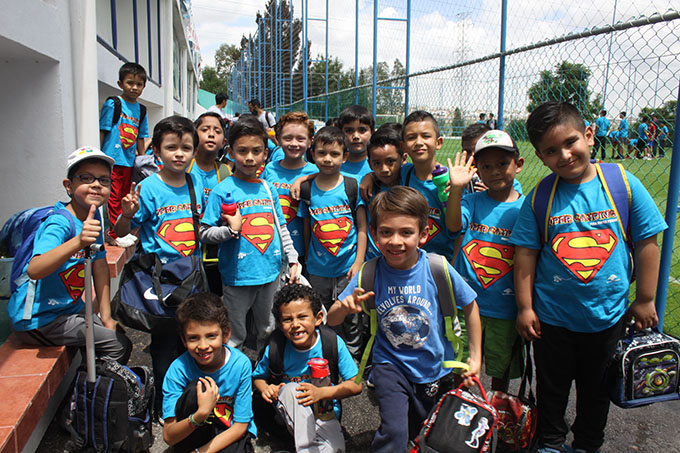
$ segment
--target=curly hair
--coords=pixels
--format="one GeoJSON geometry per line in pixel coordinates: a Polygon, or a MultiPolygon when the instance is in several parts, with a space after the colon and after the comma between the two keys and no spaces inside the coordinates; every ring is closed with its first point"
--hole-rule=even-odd
{"type": "Polygon", "coordinates": [[[308,301],[315,316],[322,310],[322,304],[320,295],[312,288],[301,284],[290,284],[281,288],[274,296],[272,312],[276,321],[280,323],[281,311],[281,307],[291,302],[298,300],[304,300],[308,301]]]}

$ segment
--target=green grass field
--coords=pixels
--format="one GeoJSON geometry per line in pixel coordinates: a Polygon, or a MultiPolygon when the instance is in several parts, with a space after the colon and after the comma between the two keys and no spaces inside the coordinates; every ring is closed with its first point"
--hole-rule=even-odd
{"type": "MultiPolygon", "coordinates": [[[[665,215],[668,190],[668,182],[670,167],[670,153],[667,147],[666,157],[662,159],[644,160],[627,159],[613,162],[621,162],[627,170],[640,179],[654,199],[662,214],[665,215]]],[[[674,238],[673,256],[669,281],[668,294],[665,312],[664,331],[680,338],[680,233],[676,230],[674,238]]],[[[523,169],[517,178],[523,186],[525,193],[529,192],[540,179],[547,175],[549,171],[536,156],[532,145],[525,141],[521,141],[517,144],[525,161],[523,169]]],[[[443,147],[438,156],[439,162],[446,162],[446,157],[453,157],[455,153],[461,150],[460,140],[452,139],[445,139],[443,147]]],[[[611,156],[612,150],[608,146],[606,155],[611,156]]],[[[634,296],[634,283],[631,289],[631,300],[634,296]]],[[[659,236],[660,246],[663,238],[659,236]]]]}

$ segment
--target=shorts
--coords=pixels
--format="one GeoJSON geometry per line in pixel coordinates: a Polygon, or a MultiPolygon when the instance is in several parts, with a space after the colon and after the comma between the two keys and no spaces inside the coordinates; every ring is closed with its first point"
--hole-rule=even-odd
{"type": "Polygon", "coordinates": [[[517,378],[521,376],[523,356],[522,358],[522,340],[517,333],[515,320],[508,320],[488,317],[480,315],[482,327],[482,348],[484,359],[486,366],[486,373],[491,377],[500,379],[504,378],[506,371],[510,368],[508,376],[509,379],[517,378]]]}

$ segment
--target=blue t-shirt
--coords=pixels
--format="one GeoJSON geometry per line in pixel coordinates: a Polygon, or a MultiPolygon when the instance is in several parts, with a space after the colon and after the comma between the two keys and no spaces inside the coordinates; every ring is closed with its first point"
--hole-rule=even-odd
{"type": "Polygon", "coordinates": [[[285,154],[280,146],[275,145],[271,140],[268,140],[267,146],[268,150],[268,157],[267,162],[270,163],[277,162],[285,158],[285,154]]]}
{"type": "Polygon", "coordinates": [[[219,165],[224,165],[225,169],[229,170],[223,173],[227,176],[231,175],[231,172],[227,166],[222,164],[215,163],[214,168],[207,172],[203,170],[196,164],[195,160],[193,160],[188,172],[200,180],[203,188],[203,201],[201,202],[205,207],[207,204],[207,200],[212,189],[221,181],[220,176],[218,171],[219,165]]]}
{"type": "Polygon", "coordinates": [[[628,136],[629,126],[628,122],[624,117],[620,122],[618,130],[618,135],[620,139],[629,137],[628,136]]]}
{"type": "MultiPolygon", "coordinates": [[[[323,358],[323,351],[321,337],[319,330],[317,328],[316,333],[317,339],[313,346],[306,350],[299,350],[294,347],[288,339],[286,342],[283,357],[283,369],[282,382],[286,383],[291,382],[311,382],[308,361],[313,358],[323,358]]],[[[337,339],[338,357],[338,369],[340,377],[344,380],[349,380],[357,375],[358,369],[348,350],[344,341],[338,335],[337,339]]],[[[257,364],[255,369],[252,374],[252,379],[263,379],[269,381],[270,376],[269,369],[269,346],[267,346],[263,356],[257,364]]],[[[339,419],[340,413],[340,406],[337,400],[334,402],[336,415],[339,419]]]]}
{"type": "Polygon", "coordinates": [[[282,166],[280,160],[267,165],[261,176],[261,178],[267,181],[276,188],[283,213],[287,223],[287,227],[291,236],[295,248],[300,256],[304,256],[305,248],[303,230],[303,222],[301,218],[297,216],[300,201],[290,197],[290,187],[297,178],[318,172],[317,166],[307,163],[302,168],[293,170],[287,169],[282,166]]]}
{"type": "MultiPolygon", "coordinates": [[[[135,214],[131,224],[132,228],[140,227],[139,234],[143,253],[156,253],[164,264],[165,263],[188,256],[199,250],[196,239],[194,223],[192,217],[190,193],[186,184],[180,187],[173,187],[162,181],[157,173],[146,178],[140,182],[139,210],[135,214]]],[[[203,209],[203,189],[200,180],[192,175],[199,216],[203,209]]]]}
{"type": "MultiPolygon", "coordinates": [[[[628,307],[628,297],[633,267],[628,248],[624,240],[620,224],[608,199],[599,178],[595,177],[590,181],[580,184],[570,184],[562,180],[558,182],[550,212],[550,225],[548,229],[548,244],[542,243],[536,222],[545,220],[536,219],[531,204],[533,192],[528,195],[520,211],[520,215],[511,235],[510,243],[540,251],[536,266],[533,294],[533,308],[541,321],[577,332],[600,332],[612,326],[625,314],[628,307]]],[[[667,226],[653,200],[639,180],[633,175],[626,172],[632,196],[630,211],[630,228],[633,242],[637,242],[665,230],[667,226]]]]}
{"type": "Polygon", "coordinates": [[[201,377],[211,377],[215,382],[219,390],[219,397],[216,407],[220,412],[231,411],[233,417],[228,423],[247,423],[249,432],[256,436],[257,431],[253,420],[251,366],[250,360],[240,351],[224,344],[228,356],[225,364],[218,370],[209,374],[200,369],[188,351],[184,353],[174,360],[168,369],[163,382],[163,418],[167,419],[175,416],[176,405],[184,390],[190,382],[201,377]]]}
{"type": "Polygon", "coordinates": [[[119,96],[118,97],[121,102],[121,114],[118,122],[112,125],[114,109],[114,100],[108,99],[104,104],[101,111],[99,123],[99,130],[107,131],[102,146],[102,152],[115,159],[115,165],[127,167],[133,167],[135,159],[138,138],[149,138],[148,123],[147,115],[140,123],[139,119],[141,115],[139,102],[130,103],[119,96]]]}
{"type": "Polygon", "coordinates": [[[360,184],[364,176],[368,173],[372,171],[368,162],[368,158],[358,162],[351,162],[347,161],[342,164],[341,168],[341,172],[344,176],[348,176],[352,177],[356,179],[358,184],[360,184]]]}
{"type": "Polygon", "coordinates": [[[514,202],[499,202],[490,197],[487,191],[473,193],[463,197],[461,205],[462,228],[463,240],[455,262],[454,267],[478,295],[477,301],[480,314],[489,317],[512,320],[516,319],[517,309],[515,298],[513,278],[514,246],[508,242],[524,199],[523,194],[514,202]]]}
{"type": "Polygon", "coordinates": [[[638,136],[641,140],[645,141],[647,140],[648,130],[649,129],[647,124],[645,123],[641,123],[638,128],[638,136]]]}
{"type": "Polygon", "coordinates": [[[664,125],[658,130],[660,131],[659,135],[659,139],[662,140],[666,139],[667,135],[669,132],[669,131],[668,127],[664,125]]]}
{"type": "MultiPolygon", "coordinates": [[[[378,319],[378,330],[373,351],[373,363],[390,363],[402,371],[409,381],[416,383],[430,383],[450,373],[450,369],[444,369],[441,364],[445,360],[454,360],[454,353],[451,343],[446,339],[442,313],[439,307],[438,292],[430,268],[426,252],[420,248],[417,265],[407,270],[394,269],[386,264],[383,257],[378,258],[374,286],[376,311],[378,319]]],[[[464,281],[451,265],[447,265],[452,282],[456,304],[461,308],[475,300],[476,294],[464,281]]],[[[357,273],[339,297],[340,301],[352,293],[357,286],[358,275],[357,273]]]]}
{"type": "MultiPolygon", "coordinates": [[[[365,257],[365,262],[375,257],[382,255],[370,231],[367,231],[367,245],[365,257]]],[[[367,225],[370,225],[370,215],[368,207],[377,194],[378,193],[373,193],[373,195],[369,201],[366,205],[366,211],[367,225]]],[[[380,188],[379,192],[383,192],[388,190],[391,188],[383,185],[382,183],[377,186],[380,188]]],[[[374,188],[376,187],[374,184],[374,188]]]]}
{"type": "MultiPolygon", "coordinates": [[[[309,218],[311,234],[306,265],[309,273],[318,276],[331,278],[345,275],[354,263],[356,258],[357,240],[357,230],[343,182],[331,190],[325,191],[318,188],[315,180],[311,183],[310,206],[301,202],[298,214],[301,218],[309,218]]],[[[358,195],[354,213],[365,203],[358,195]]]]}
{"type": "Polygon", "coordinates": [[[609,121],[606,117],[601,116],[596,119],[596,120],[595,124],[597,129],[596,132],[596,136],[601,137],[607,136],[607,132],[610,126],[610,122],[609,121]]]}
{"type": "Polygon", "coordinates": [[[279,223],[283,226],[286,222],[275,190],[268,184],[273,197],[274,207],[263,185],[269,183],[259,180],[246,181],[233,176],[227,178],[215,187],[210,195],[202,223],[209,226],[222,225],[220,218],[221,212],[221,205],[227,193],[231,193],[232,198],[238,205],[243,221],[240,237],[220,243],[218,251],[218,265],[224,285],[235,286],[251,286],[269,283],[276,279],[281,270],[283,252],[280,238],[273,215],[278,216],[279,223]]]}
{"type": "MultiPolygon", "coordinates": [[[[43,327],[53,321],[59,316],[75,314],[83,310],[85,304],[81,298],[84,291],[84,252],[80,250],[67,259],[55,272],[36,282],[35,293],[31,320],[23,320],[27,288],[27,284],[21,285],[12,294],[7,307],[8,314],[14,329],[18,331],[25,331],[43,327]]],[[[70,232],[70,224],[67,218],[60,214],[52,214],[40,226],[35,236],[33,252],[31,258],[50,251],[71,239],[70,232]]],[[[83,224],[79,219],[69,213],[74,222],[75,237],[80,234],[83,224]]],[[[94,253],[93,261],[105,258],[107,252],[102,251],[94,253]]],[[[60,202],[55,205],[55,210],[65,208],[65,203],[60,202]]],[[[103,245],[103,237],[101,233],[95,242],[103,245]]],[[[30,262],[30,258],[23,271],[25,272],[30,262]]]]}
{"type": "Polygon", "coordinates": [[[412,187],[425,196],[429,206],[429,212],[427,230],[428,234],[425,244],[421,247],[427,251],[443,255],[450,261],[453,257],[455,234],[449,231],[445,223],[445,213],[444,206],[439,199],[437,188],[432,180],[421,181],[416,175],[413,165],[410,162],[401,166],[401,180],[402,184],[412,187]]]}

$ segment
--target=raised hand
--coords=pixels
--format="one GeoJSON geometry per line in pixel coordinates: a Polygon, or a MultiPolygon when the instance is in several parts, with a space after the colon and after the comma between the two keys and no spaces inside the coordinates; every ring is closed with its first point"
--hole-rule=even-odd
{"type": "Polygon", "coordinates": [[[460,152],[456,153],[454,162],[449,158],[447,159],[448,163],[450,182],[452,187],[457,187],[461,188],[466,186],[471,181],[477,170],[472,166],[473,160],[471,155],[468,159],[467,152],[463,151],[461,156],[460,152]]]}
{"type": "Polygon", "coordinates": [[[99,220],[95,219],[95,213],[97,209],[96,205],[91,205],[86,219],[83,222],[83,226],[79,237],[80,239],[80,244],[81,248],[85,248],[89,246],[94,243],[99,236],[101,232],[101,225],[99,220]]]}
{"type": "Polygon", "coordinates": [[[123,197],[121,201],[122,215],[130,220],[139,209],[139,204],[140,186],[133,182],[129,193],[123,197]]]}

